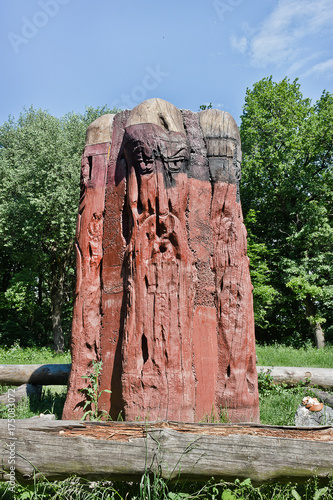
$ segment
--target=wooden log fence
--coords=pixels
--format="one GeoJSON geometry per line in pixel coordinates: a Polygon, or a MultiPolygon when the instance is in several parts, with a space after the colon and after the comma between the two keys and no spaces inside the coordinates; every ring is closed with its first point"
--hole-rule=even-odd
{"type": "Polygon", "coordinates": [[[34,420],[17,420],[9,433],[7,420],[0,422],[1,469],[0,480],[10,480],[8,459],[15,453],[15,469],[16,479],[22,482],[28,482],[41,477],[51,480],[60,480],[74,474],[90,480],[139,480],[145,472],[155,473],[167,480],[208,480],[212,478],[229,480],[250,478],[256,484],[270,481],[284,481],[301,482],[316,475],[321,481],[326,481],[332,473],[333,461],[333,427],[307,428],[281,427],[247,424],[191,424],[172,422],[104,422],[52,421],[41,418],[34,420]]]}
{"type": "MultiPolygon", "coordinates": [[[[4,364],[0,366],[0,385],[17,385],[28,384],[51,385],[66,385],[72,364],[55,364],[33,365],[6,365],[4,364]]],[[[284,383],[288,385],[294,385],[300,382],[307,382],[311,385],[315,385],[324,389],[333,387],[333,369],[318,368],[282,367],[262,366],[257,366],[257,372],[270,373],[275,383],[284,383]]]]}
{"type": "MultiPolygon", "coordinates": [[[[103,422],[53,421],[42,418],[12,421],[9,429],[9,420],[0,420],[1,471],[0,480],[10,480],[8,461],[15,454],[15,473],[18,481],[29,482],[41,476],[51,480],[61,480],[73,474],[91,480],[140,480],[145,472],[158,473],[166,480],[207,480],[211,478],[229,480],[250,478],[255,484],[270,481],[287,481],[300,482],[316,475],[324,483],[333,473],[333,428],[326,426],[315,428],[280,427],[249,424],[189,424],[173,422],[103,422]]],[[[71,364],[45,365],[0,365],[0,385],[18,385],[24,383],[43,385],[66,384],[71,368],[71,364]]],[[[301,381],[317,385],[322,388],[333,387],[333,369],[257,366],[258,372],[270,373],[276,383],[292,385],[301,381]]]]}
{"type": "Polygon", "coordinates": [[[34,364],[16,365],[2,364],[0,367],[0,385],[19,385],[26,384],[49,385],[67,385],[69,375],[71,368],[71,364],[46,364],[40,365],[34,364]]]}
{"type": "Polygon", "coordinates": [[[17,387],[14,391],[10,390],[5,393],[0,395],[0,404],[7,405],[10,399],[16,406],[20,400],[24,398],[28,398],[32,396],[40,398],[42,393],[42,386],[33,384],[23,384],[17,387]]]}
{"type": "Polygon", "coordinates": [[[291,386],[301,382],[317,386],[324,389],[333,387],[333,369],[321,368],[286,367],[274,366],[276,367],[264,366],[257,366],[257,370],[258,372],[270,373],[275,383],[279,384],[284,383],[287,385],[291,386]]]}

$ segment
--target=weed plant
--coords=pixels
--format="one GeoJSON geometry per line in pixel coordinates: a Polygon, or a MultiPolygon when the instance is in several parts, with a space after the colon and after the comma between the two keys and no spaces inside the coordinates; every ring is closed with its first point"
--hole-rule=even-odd
{"type": "Polygon", "coordinates": [[[92,372],[87,375],[82,375],[82,378],[86,379],[89,382],[87,387],[79,390],[81,392],[85,395],[86,400],[83,408],[85,411],[82,420],[88,419],[92,421],[96,421],[101,420],[104,416],[109,417],[109,414],[104,410],[99,410],[98,405],[100,397],[104,392],[111,393],[111,391],[106,389],[99,391],[99,378],[101,374],[102,370],[102,361],[97,362],[93,360],[92,365],[92,372]]]}

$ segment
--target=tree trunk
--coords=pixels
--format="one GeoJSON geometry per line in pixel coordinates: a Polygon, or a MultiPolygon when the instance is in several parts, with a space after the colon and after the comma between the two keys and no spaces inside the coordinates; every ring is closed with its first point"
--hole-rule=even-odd
{"type": "Polygon", "coordinates": [[[64,352],[64,337],[62,327],[62,314],[63,292],[63,279],[59,279],[58,283],[52,283],[51,296],[51,315],[53,336],[54,348],[56,352],[64,352]]]}
{"type": "Polygon", "coordinates": [[[320,322],[315,319],[316,315],[316,308],[313,303],[310,297],[307,295],[304,301],[305,302],[306,314],[308,320],[309,320],[312,331],[313,332],[316,345],[317,348],[325,348],[325,343],[324,332],[321,326],[320,322]]]}
{"type": "Polygon", "coordinates": [[[311,326],[314,334],[316,345],[317,348],[321,348],[325,347],[325,344],[324,333],[322,329],[321,324],[318,322],[314,322],[311,326]]]}
{"type": "Polygon", "coordinates": [[[61,255],[58,254],[58,249],[54,247],[51,251],[52,255],[51,262],[51,288],[50,292],[51,298],[51,316],[53,336],[54,348],[56,352],[64,352],[64,336],[62,326],[62,310],[64,299],[64,284],[67,270],[73,249],[73,241],[70,241],[66,251],[61,255]]]}

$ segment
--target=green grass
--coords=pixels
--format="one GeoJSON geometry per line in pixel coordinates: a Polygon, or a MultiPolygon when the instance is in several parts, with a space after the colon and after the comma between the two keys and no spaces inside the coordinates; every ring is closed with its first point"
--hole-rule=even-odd
{"type": "Polygon", "coordinates": [[[280,393],[273,393],[264,397],[260,396],[260,420],[262,424],[266,425],[295,426],[295,421],[294,419],[297,408],[301,403],[304,396],[310,394],[304,393],[304,389],[292,391],[289,389],[280,393]]]}
{"type": "Polygon", "coordinates": [[[192,482],[172,484],[155,475],[151,476],[147,473],[143,475],[140,483],[118,482],[93,482],[81,481],[77,478],[73,477],[61,482],[39,481],[36,485],[26,486],[17,485],[14,498],[13,493],[8,492],[6,484],[0,482],[0,500],[22,499],[27,500],[129,500],[193,500],[197,499],[208,500],[320,500],[331,500],[333,496],[333,479],[326,487],[319,486],[316,477],[302,485],[272,483],[255,487],[249,479],[242,481],[237,480],[233,483],[212,480],[206,483],[192,482]]]}
{"type": "Polygon", "coordinates": [[[260,418],[261,423],[267,425],[272,425],[291,426],[295,425],[294,419],[297,408],[301,403],[303,398],[307,395],[312,397],[316,396],[311,389],[312,388],[300,383],[293,387],[289,387],[285,384],[278,385],[274,384],[272,376],[268,373],[259,372],[258,376],[259,394],[260,418]]]}
{"type": "Polygon", "coordinates": [[[21,348],[18,344],[14,344],[11,348],[1,347],[0,350],[0,364],[53,364],[57,363],[62,364],[66,364],[71,363],[71,358],[69,350],[63,354],[56,354],[52,349],[44,347],[40,348],[21,348]]]}
{"type": "MultiPolygon", "coordinates": [[[[67,391],[67,386],[47,386],[43,388],[41,397],[32,396],[29,398],[25,398],[19,401],[15,410],[15,419],[27,419],[42,414],[54,414],[56,419],[60,420],[62,415],[63,407],[65,402],[67,391]]],[[[8,419],[8,410],[6,406],[0,404],[0,419],[8,419]]],[[[1,389],[1,393],[4,393],[10,388],[2,385],[1,389]]],[[[11,388],[15,388],[12,385],[11,388]]]]}
{"type": "Polygon", "coordinates": [[[257,345],[256,350],[259,366],[282,366],[305,367],[333,368],[333,346],[328,346],[323,349],[317,349],[311,346],[304,348],[297,349],[283,345],[275,344],[273,345],[257,345]]]}
{"type": "MultiPolygon", "coordinates": [[[[256,349],[259,365],[274,366],[293,366],[314,367],[333,368],[333,346],[329,346],[319,350],[311,346],[304,348],[296,349],[289,346],[275,344],[273,345],[257,345],[256,349]]],[[[63,354],[56,354],[51,348],[23,348],[16,344],[10,348],[0,347],[0,364],[51,364],[56,363],[67,364],[71,362],[70,352],[68,351],[63,354]]]]}

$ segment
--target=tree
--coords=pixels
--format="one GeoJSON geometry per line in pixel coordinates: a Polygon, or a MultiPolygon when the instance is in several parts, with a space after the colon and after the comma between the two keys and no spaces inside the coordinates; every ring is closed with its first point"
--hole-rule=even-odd
{"type": "Polygon", "coordinates": [[[71,113],[60,119],[50,115],[47,111],[31,108],[22,112],[17,122],[11,118],[0,127],[0,170],[2,181],[0,188],[0,238],[1,246],[0,259],[5,264],[0,276],[0,331],[8,333],[8,328],[16,326],[18,332],[25,332],[26,338],[30,333],[36,342],[46,342],[48,328],[52,328],[55,349],[61,352],[64,348],[63,319],[64,308],[67,309],[66,318],[68,324],[71,310],[74,271],[73,248],[79,192],[80,161],[85,139],[85,132],[88,125],[99,116],[110,111],[106,108],[87,108],[85,115],[71,113]]]}
{"type": "Polygon", "coordinates": [[[247,90],[240,129],[243,153],[242,204],[249,233],[249,252],[256,261],[252,263],[252,277],[255,291],[267,289],[268,294],[257,295],[256,314],[260,319],[257,329],[258,336],[297,339],[312,330],[318,348],[324,345],[323,324],[328,332],[333,329],[333,202],[332,139],[333,95],[325,91],[314,106],[309,99],[303,99],[298,80],[291,82],[286,78],[278,83],[273,82],[271,77],[263,79],[247,90]]]}

